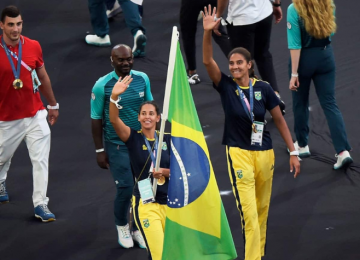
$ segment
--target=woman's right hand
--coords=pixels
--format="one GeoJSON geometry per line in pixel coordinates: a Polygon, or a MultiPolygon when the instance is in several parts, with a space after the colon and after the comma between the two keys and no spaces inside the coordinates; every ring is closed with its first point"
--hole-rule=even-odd
{"type": "Polygon", "coordinates": [[[126,91],[126,90],[129,86],[133,79],[130,74],[122,79],[121,76],[115,85],[112,91],[112,95],[117,96],[118,96],[126,91]]]}
{"type": "Polygon", "coordinates": [[[204,8],[204,12],[202,13],[203,17],[203,26],[205,31],[212,31],[221,21],[219,18],[216,22],[215,19],[216,11],[216,7],[214,7],[212,13],[211,10],[211,5],[209,5],[207,9],[206,5],[204,8]],[[208,11],[209,9],[209,13],[208,11]]]}
{"type": "Polygon", "coordinates": [[[289,89],[293,91],[297,91],[297,90],[300,85],[298,77],[291,77],[289,84],[289,89]]]}

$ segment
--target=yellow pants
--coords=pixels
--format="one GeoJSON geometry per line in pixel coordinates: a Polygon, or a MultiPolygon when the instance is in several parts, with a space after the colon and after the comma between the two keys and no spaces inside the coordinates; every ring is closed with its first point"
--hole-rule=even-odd
{"type": "Polygon", "coordinates": [[[245,260],[260,260],[265,253],[267,222],[271,195],[275,156],[273,150],[259,151],[251,151],[245,150],[235,147],[230,147],[226,146],[227,159],[228,165],[228,170],[234,194],[240,214],[245,245],[245,260]]]}
{"type": "Polygon", "coordinates": [[[134,219],[136,224],[138,228],[141,232],[145,241],[147,247],[149,258],[147,259],[154,260],[161,260],[162,256],[163,247],[164,239],[164,234],[166,215],[166,205],[155,203],[150,203],[143,205],[142,200],[133,196],[132,203],[134,211],[134,219]]]}

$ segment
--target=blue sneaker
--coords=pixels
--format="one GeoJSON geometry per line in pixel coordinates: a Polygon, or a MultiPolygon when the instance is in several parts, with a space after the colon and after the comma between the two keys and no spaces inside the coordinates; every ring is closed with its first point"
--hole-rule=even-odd
{"type": "Polygon", "coordinates": [[[42,204],[35,207],[34,212],[35,210],[35,217],[37,218],[39,218],[43,221],[41,222],[48,222],[55,221],[55,215],[51,212],[46,204],[42,204]]]}
{"type": "Polygon", "coordinates": [[[6,190],[6,186],[5,181],[1,183],[0,184],[0,204],[4,204],[9,202],[9,198],[8,194],[6,190]]]}
{"type": "Polygon", "coordinates": [[[134,45],[132,51],[135,58],[140,57],[144,57],[145,55],[145,48],[147,39],[146,37],[141,30],[138,30],[134,37],[134,45]]]}

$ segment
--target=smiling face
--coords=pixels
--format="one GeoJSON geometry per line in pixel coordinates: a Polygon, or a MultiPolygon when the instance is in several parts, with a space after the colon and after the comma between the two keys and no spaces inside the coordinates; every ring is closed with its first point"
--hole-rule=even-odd
{"type": "Polygon", "coordinates": [[[132,51],[128,46],[122,45],[118,45],[120,46],[115,46],[111,54],[111,58],[112,64],[115,69],[121,76],[125,76],[129,74],[133,66],[133,56],[132,51]]]}
{"type": "Polygon", "coordinates": [[[229,59],[229,69],[231,74],[233,78],[239,80],[243,78],[245,76],[249,75],[249,71],[251,67],[251,61],[248,62],[243,55],[238,53],[235,53],[231,55],[229,59]]]}
{"type": "Polygon", "coordinates": [[[160,114],[157,114],[155,106],[151,104],[144,104],[141,108],[138,117],[138,121],[140,122],[142,129],[150,130],[156,128],[156,123],[160,121],[160,114]]]}
{"type": "Polygon", "coordinates": [[[18,16],[14,18],[6,16],[3,22],[0,22],[0,28],[3,30],[3,34],[5,38],[6,39],[13,43],[16,43],[19,39],[22,31],[22,27],[23,23],[21,15],[18,16]]]}

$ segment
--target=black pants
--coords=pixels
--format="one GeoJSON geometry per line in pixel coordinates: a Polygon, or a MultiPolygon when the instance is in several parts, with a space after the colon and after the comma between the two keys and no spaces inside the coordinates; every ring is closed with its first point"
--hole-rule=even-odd
{"type": "MultiPolygon", "coordinates": [[[[217,6],[217,0],[181,0],[180,21],[180,25],[181,35],[183,42],[183,46],[185,53],[186,58],[188,65],[188,70],[196,70],[196,34],[198,21],[197,20],[199,13],[204,10],[204,6],[208,6],[210,3],[212,7],[217,6]]],[[[231,50],[231,46],[228,37],[225,33],[223,28],[222,32],[222,36],[218,36],[213,33],[213,37],[215,41],[219,46],[226,57],[231,50]]]]}
{"type": "Polygon", "coordinates": [[[271,14],[270,16],[256,23],[248,25],[236,26],[231,24],[227,26],[228,33],[229,35],[232,48],[241,47],[245,48],[251,53],[252,57],[255,61],[260,75],[263,80],[269,82],[273,89],[275,91],[279,92],[273,65],[272,54],[269,52],[272,24],[273,19],[271,14]]]}

